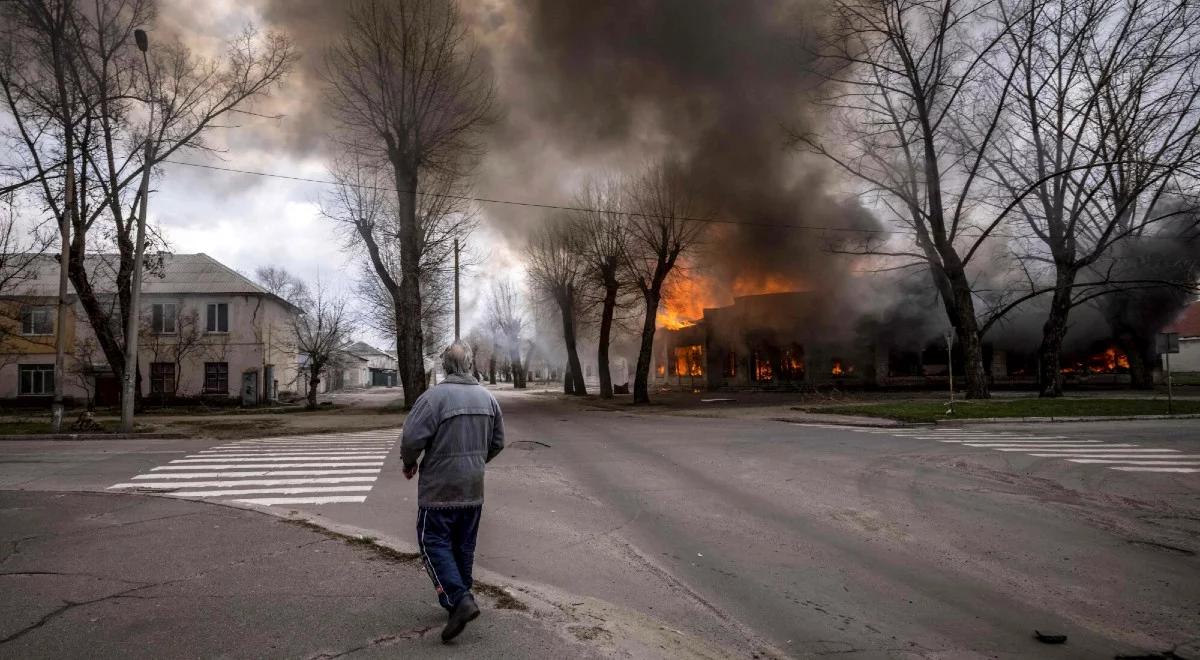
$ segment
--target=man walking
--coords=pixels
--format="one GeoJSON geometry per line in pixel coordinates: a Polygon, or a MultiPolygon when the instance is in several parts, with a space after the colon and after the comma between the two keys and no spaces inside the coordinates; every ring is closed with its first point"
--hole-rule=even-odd
{"type": "Polygon", "coordinates": [[[449,642],[481,613],[471,593],[473,559],[483,499],[484,465],[504,448],[502,416],[497,400],[471,375],[472,357],[469,347],[457,342],[446,349],[442,356],[446,379],[420,396],[405,421],[402,434],[402,456],[405,477],[411,479],[419,471],[417,533],[422,560],[432,581],[440,603],[449,613],[448,621],[442,632],[442,642],[449,642]]]}

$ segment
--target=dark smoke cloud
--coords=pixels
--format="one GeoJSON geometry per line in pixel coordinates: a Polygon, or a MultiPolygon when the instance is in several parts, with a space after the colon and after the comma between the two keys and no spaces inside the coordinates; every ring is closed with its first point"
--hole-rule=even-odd
{"type": "MultiPolygon", "coordinates": [[[[631,170],[661,155],[678,160],[713,215],[760,223],[876,228],[877,220],[856,204],[837,201],[825,192],[832,184],[823,166],[806,162],[786,146],[787,128],[805,128],[817,117],[808,94],[816,87],[799,44],[821,5],[807,2],[692,0],[617,2],[533,0],[519,3],[508,19],[519,23],[514,37],[507,40],[506,96],[511,118],[496,136],[486,183],[495,185],[497,171],[523,173],[539,170],[540,151],[526,146],[550,142],[562,156],[580,163],[601,162],[631,170]]],[[[719,249],[708,249],[704,260],[717,280],[731,281],[738,274],[775,274],[825,290],[834,289],[845,279],[849,261],[825,253],[819,233],[742,226],[720,230],[719,249]]],[[[572,181],[556,181],[558,197],[572,181]]],[[[529,220],[516,218],[519,227],[529,220]]]]}

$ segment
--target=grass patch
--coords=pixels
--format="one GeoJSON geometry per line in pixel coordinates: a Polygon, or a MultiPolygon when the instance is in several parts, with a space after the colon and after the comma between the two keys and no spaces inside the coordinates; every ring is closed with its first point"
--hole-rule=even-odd
{"type": "MultiPolygon", "coordinates": [[[[943,402],[900,402],[838,406],[806,407],[802,409],[808,412],[880,417],[915,423],[962,419],[1037,417],[1060,417],[1158,415],[1167,415],[1167,402],[1163,400],[1131,399],[1071,398],[1049,399],[1031,398],[1027,399],[1009,400],[956,401],[953,415],[946,415],[947,404],[943,402]]],[[[1200,400],[1175,401],[1173,408],[1174,414],[1200,414],[1200,400]]]]}

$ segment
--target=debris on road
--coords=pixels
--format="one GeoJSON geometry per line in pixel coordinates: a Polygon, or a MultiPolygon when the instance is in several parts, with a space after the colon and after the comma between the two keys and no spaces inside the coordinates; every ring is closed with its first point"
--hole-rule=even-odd
{"type": "Polygon", "coordinates": [[[1039,641],[1046,644],[1064,644],[1067,640],[1067,636],[1062,634],[1052,633],[1044,633],[1035,629],[1035,638],[1039,641]]]}

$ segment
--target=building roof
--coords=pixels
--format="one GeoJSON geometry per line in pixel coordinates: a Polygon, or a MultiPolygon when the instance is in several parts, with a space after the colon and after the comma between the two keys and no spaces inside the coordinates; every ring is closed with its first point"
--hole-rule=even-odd
{"type": "Polygon", "coordinates": [[[341,350],[361,356],[377,355],[395,359],[392,355],[373,347],[363,341],[358,341],[347,345],[341,350]]]}
{"type": "MultiPolygon", "coordinates": [[[[274,299],[288,306],[292,305],[236,271],[203,253],[147,255],[148,268],[143,279],[142,294],[223,294],[260,295],[274,299]]],[[[56,296],[58,291],[58,261],[56,256],[48,255],[37,260],[32,270],[32,278],[19,284],[13,292],[17,295],[47,297],[56,296]]],[[[97,293],[115,293],[115,279],[119,256],[114,254],[95,254],[85,257],[85,267],[88,271],[92,285],[97,293]]],[[[73,285],[69,285],[71,293],[75,293],[73,285]]]]}
{"type": "Polygon", "coordinates": [[[1163,331],[1169,333],[1177,333],[1182,337],[1200,337],[1200,301],[1194,301],[1182,310],[1172,323],[1167,326],[1163,331]]]}

